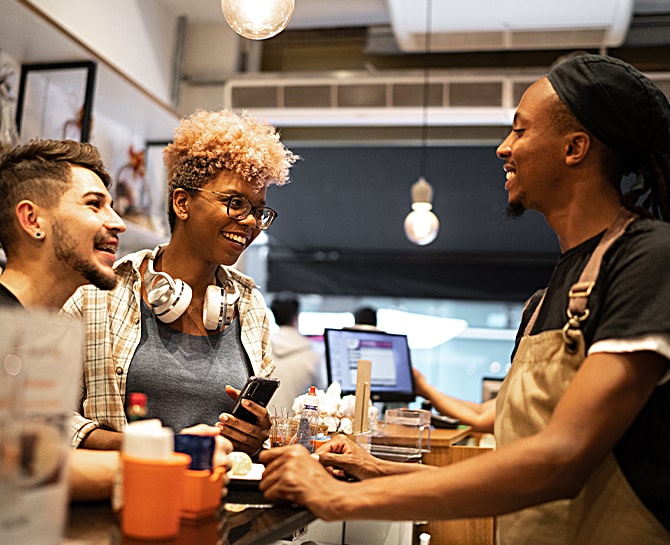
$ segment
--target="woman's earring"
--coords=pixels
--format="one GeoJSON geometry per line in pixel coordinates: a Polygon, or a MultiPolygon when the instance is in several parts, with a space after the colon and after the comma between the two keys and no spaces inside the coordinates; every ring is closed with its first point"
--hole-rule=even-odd
{"type": "Polygon", "coordinates": [[[41,239],[43,237],[43,233],[41,231],[37,231],[34,233],[34,237],[37,239],[41,239]]]}

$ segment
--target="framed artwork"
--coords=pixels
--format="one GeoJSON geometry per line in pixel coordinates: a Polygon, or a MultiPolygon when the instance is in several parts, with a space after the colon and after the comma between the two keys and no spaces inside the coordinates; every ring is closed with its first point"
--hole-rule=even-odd
{"type": "Polygon", "coordinates": [[[70,62],[25,64],[21,65],[21,73],[16,118],[17,127],[22,141],[26,142],[33,138],[71,139],[88,143],[91,133],[93,102],[97,65],[91,61],[70,62]]]}

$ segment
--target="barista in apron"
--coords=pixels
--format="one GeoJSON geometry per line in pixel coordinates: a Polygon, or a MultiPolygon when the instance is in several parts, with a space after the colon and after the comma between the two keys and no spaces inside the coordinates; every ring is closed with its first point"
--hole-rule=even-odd
{"type": "MultiPolygon", "coordinates": [[[[530,336],[543,302],[538,303],[524,330],[510,370],[496,400],[495,433],[498,445],[502,446],[513,441],[536,433],[547,426],[556,405],[586,356],[581,324],[589,318],[588,298],[597,279],[603,255],[636,217],[623,208],[592,254],[577,283],[572,286],[569,295],[568,318],[563,329],[545,331],[530,336]]],[[[641,502],[626,480],[614,456],[611,452],[590,477],[578,496],[574,499],[554,501],[499,517],[497,521],[498,545],[531,543],[535,545],[563,544],[606,545],[641,543],[648,545],[669,543],[670,535],[641,502]]]]}

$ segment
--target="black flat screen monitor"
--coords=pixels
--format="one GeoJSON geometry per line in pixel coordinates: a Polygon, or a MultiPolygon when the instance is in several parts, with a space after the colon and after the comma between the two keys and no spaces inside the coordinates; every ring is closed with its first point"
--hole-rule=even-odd
{"type": "Polygon", "coordinates": [[[414,386],[410,353],[406,335],[394,334],[371,330],[341,329],[326,329],[324,333],[326,364],[329,384],[336,381],[341,385],[342,395],[355,395],[358,360],[371,360],[371,375],[370,396],[373,401],[392,402],[410,402],[415,400],[414,386]]]}

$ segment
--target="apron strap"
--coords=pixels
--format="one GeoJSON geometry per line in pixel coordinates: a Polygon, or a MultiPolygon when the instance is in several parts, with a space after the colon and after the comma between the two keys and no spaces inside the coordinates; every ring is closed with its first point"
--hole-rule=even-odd
{"type": "MultiPolygon", "coordinates": [[[[539,311],[544,301],[547,289],[545,288],[541,290],[542,294],[540,300],[536,306],[531,317],[528,322],[525,328],[524,332],[524,336],[529,336],[539,313],[539,311]]],[[[528,306],[532,300],[533,296],[532,296],[525,305],[528,306]]],[[[538,295],[537,291],[534,295],[538,295]]]]}

